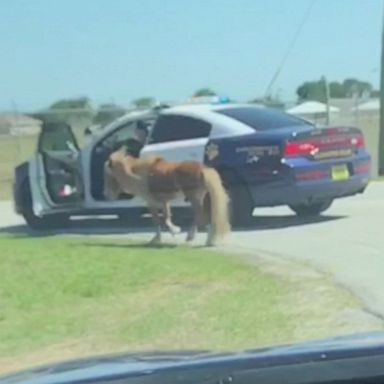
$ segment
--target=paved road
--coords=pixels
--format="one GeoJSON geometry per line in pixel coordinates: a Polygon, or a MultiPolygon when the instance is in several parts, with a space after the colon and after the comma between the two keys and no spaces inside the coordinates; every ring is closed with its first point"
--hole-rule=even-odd
{"type": "MultiPolygon", "coordinates": [[[[374,313],[384,317],[384,182],[372,183],[364,195],[358,196],[337,201],[325,215],[314,221],[302,221],[291,214],[289,210],[284,208],[260,209],[256,211],[256,219],[254,227],[250,230],[233,232],[229,241],[229,247],[255,256],[260,255],[273,258],[283,258],[308,263],[317,269],[330,274],[334,277],[335,281],[347,287],[363,300],[367,308],[374,313]]],[[[90,235],[94,234],[107,235],[113,235],[126,233],[126,229],[98,221],[93,220],[84,222],[71,230],[72,233],[90,235]]],[[[21,220],[12,213],[12,207],[10,203],[0,203],[0,232],[26,232],[21,220]]],[[[149,238],[148,230],[135,233],[135,236],[149,238]]],[[[198,241],[204,241],[201,237],[198,241]]]]}

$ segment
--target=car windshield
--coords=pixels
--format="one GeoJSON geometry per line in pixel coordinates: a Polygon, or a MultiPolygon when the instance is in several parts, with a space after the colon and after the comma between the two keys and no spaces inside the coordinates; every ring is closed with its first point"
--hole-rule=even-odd
{"type": "MultiPolygon", "coordinates": [[[[384,144],[384,0],[199,0],[189,1],[167,0],[66,0],[0,0],[0,45],[2,49],[0,81],[0,383],[2,374],[44,365],[96,356],[101,357],[88,372],[107,369],[101,355],[129,354],[123,362],[146,373],[160,360],[189,362],[201,355],[234,353],[345,336],[359,337],[374,331],[384,332],[384,144]]],[[[214,378],[204,372],[204,382],[231,382],[226,377],[214,378]]],[[[263,367],[280,360],[267,352],[263,367]]],[[[78,382],[102,382],[79,374],[78,382]]]]}
{"type": "Polygon", "coordinates": [[[307,126],[313,124],[300,118],[281,112],[263,108],[241,107],[237,108],[233,108],[221,109],[217,111],[219,113],[229,117],[247,125],[258,131],[270,130],[293,126],[307,126]]]}

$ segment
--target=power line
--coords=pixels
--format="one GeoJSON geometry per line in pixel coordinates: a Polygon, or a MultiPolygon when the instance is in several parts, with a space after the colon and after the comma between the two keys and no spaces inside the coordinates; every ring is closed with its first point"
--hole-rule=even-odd
{"type": "Polygon", "coordinates": [[[281,63],[280,64],[277,68],[266,90],[265,94],[266,98],[269,95],[274,84],[282,70],[295,45],[300,35],[302,30],[310,15],[315,4],[316,0],[312,0],[303,16],[303,18],[299,25],[293,38],[285,54],[282,59],[281,63]]]}

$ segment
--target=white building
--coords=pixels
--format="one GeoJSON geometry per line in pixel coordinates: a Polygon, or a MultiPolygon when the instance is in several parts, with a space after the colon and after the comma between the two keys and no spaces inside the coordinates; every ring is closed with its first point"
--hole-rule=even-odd
{"type": "MultiPolygon", "coordinates": [[[[299,116],[306,119],[316,123],[322,123],[326,121],[327,108],[326,104],[316,101],[307,101],[290,108],[285,111],[290,114],[299,116]]],[[[339,114],[340,109],[334,106],[330,106],[329,109],[331,117],[339,114]]]]}
{"type": "Polygon", "coordinates": [[[40,120],[24,115],[20,114],[10,113],[0,113],[0,134],[21,135],[34,135],[39,134],[42,123],[40,120]]]}

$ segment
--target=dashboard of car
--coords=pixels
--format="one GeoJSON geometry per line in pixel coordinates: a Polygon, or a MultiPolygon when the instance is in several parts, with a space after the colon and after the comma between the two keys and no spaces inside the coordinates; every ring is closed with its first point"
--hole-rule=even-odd
{"type": "Polygon", "coordinates": [[[255,383],[268,384],[289,384],[368,383],[384,383],[384,333],[374,332],[351,337],[331,339],[324,342],[315,342],[228,353],[221,353],[205,351],[175,351],[115,355],[71,361],[23,372],[6,377],[0,378],[0,384],[78,384],[82,383],[115,384],[247,384],[255,383]]]}

